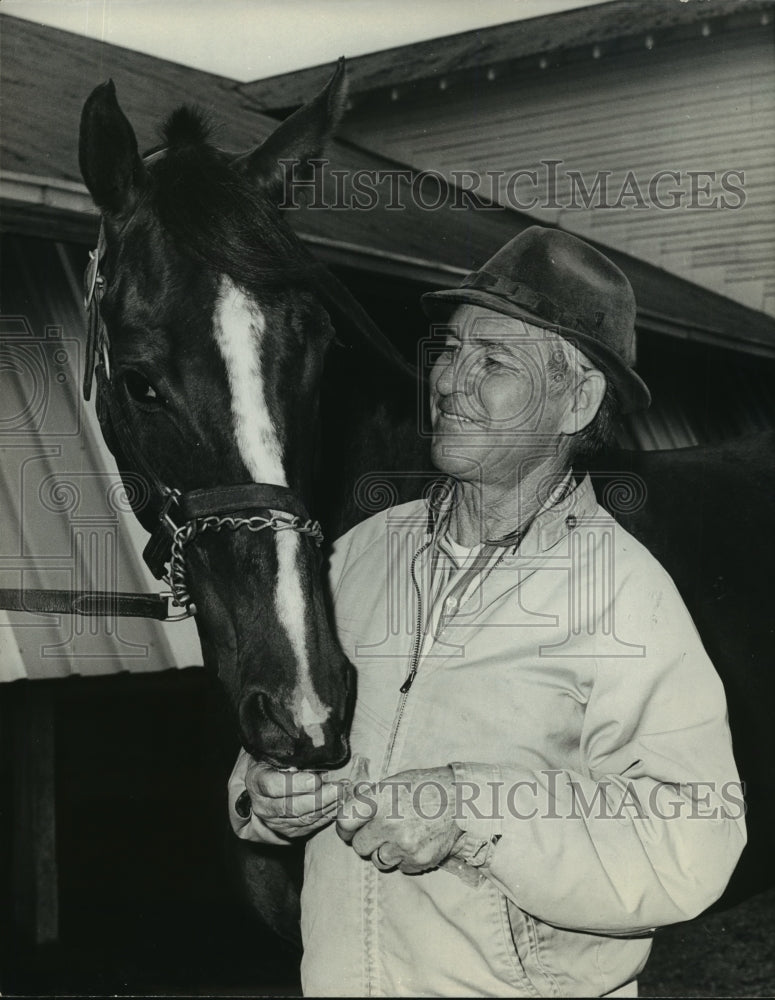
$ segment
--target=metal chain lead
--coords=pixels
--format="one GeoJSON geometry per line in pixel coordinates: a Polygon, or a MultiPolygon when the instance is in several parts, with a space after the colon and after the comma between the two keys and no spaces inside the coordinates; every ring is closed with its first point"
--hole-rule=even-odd
{"type": "Polygon", "coordinates": [[[185,547],[195,536],[209,530],[218,532],[224,529],[235,531],[243,527],[253,532],[269,529],[275,531],[292,530],[312,537],[318,546],[322,544],[324,537],[319,522],[311,520],[304,521],[299,517],[273,513],[269,518],[257,515],[250,517],[219,516],[215,515],[189,521],[175,529],[172,540],[169,569],[165,579],[171,590],[173,604],[184,609],[191,615],[196,614],[196,607],[192,602],[187,586],[185,562],[185,547]]]}

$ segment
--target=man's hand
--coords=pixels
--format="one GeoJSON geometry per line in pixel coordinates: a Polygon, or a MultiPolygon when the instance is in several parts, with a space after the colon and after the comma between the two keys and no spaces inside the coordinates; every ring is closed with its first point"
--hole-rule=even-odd
{"type": "Polygon", "coordinates": [[[354,788],[354,796],[346,798],[337,821],[337,833],[363,857],[371,857],[377,867],[386,870],[397,867],[402,873],[413,874],[434,868],[452,854],[463,832],[454,819],[456,795],[451,766],[403,771],[373,785],[358,783],[354,788]]]}
{"type": "Polygon", "coordinates": [[[266,763],[251,761],[245,775],[245,786],[250,799],[251,810],[269,830],[280,836],[290,838],[305,836],[327,825],[335,818],[337,797],[341,789],[336,782],[325,782],[319,774],[306,771],[290,772],[277,770],[266,763]]]}

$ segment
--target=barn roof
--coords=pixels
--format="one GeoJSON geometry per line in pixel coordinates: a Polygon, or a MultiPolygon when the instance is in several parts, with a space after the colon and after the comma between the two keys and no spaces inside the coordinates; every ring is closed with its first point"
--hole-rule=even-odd
{"type": "MultiPolygon", "coordinates": [[[[228,148],[246,148],[268,135],[278,122],[262,112],[241,84],[142,54],[4,15],[0,16],[3,110],[0,192],[3,229],[64,240],[95,241],[98,221],[79,176],[75,149],[81,106],[92,87],[109,76],[114,79],[123,108],[135,127],[141,147],[154,145],[159,114],[182,102],[198,102],[221,124],[220,143],[228,148]]],[[[529,215],[499,206],[465,203],[454,186],[345,141],[332,142],[324,199],[330,206],[336,203],[334,169],[349,176],[366,171],[388,178],[403,170],[403,186],[412,196],[402,198],[402,211],[369,211],[308,208],[288,214],[296,229],[326,261],[438,287],[455,285],[464,272],[477,268],[506,241],[536,221],[529,215]],[[424,210],[419,203],[440,205],[435,211],[424,210]]],[[[639,303],[639,328],[707,342],[775,357],[775,320],[624,253],[601,247],[629,275],[639,303]]],[[[380,185],[381,208],[390,194],[390,185],[380,185]]]]}
{"type": "MultiPolygon", "coordinates": [[[[350,96],[356,104],[365,99],[391,95],[394,88],[415,93],[425,86],[437,88],[441,80],[465,74],[482,74],[513,70],[526,61],[538,70],[543,55],[552,66],[575,59],[588,59],[592,47],[601,47],[607,52],[642,48],[647,35],[655,45],[668,36],[672,40],[697,36],[697,32],[772,22],[774,0],[608,0],[599,5],[545,15],[432,39],[364,55],[347,61],[350,96]]],[[[241,91],[262,109],[285,111],[302,103],[325,81],[328,66],[317,66],[241,84],[241,91]]]]}

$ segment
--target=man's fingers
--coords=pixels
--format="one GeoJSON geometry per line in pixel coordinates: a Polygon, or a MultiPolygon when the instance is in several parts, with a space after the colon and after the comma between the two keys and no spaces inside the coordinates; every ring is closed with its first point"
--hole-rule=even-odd
{"type": "Polygon", "coordinates": [[[394,845],[389,845],[385,838],[385,829],[379,829],[374,826],[367,825],[354,832],[350,842],[353,849],[362,857],[366,858],[371,857],[377,849],[381,849],[380,857],[386,862],[395,857],[395,850],[394,845]]]}
{"type": "Polygon", "coordinates": [[[326,811],[336,808],[339,792],[337,786],[333,784],[324,784],[312,794],[294,796],[289,802],[296,815],[302,816],[312,812],[326,811]]]}
{"type": "Polygon", "coordinates": [[[254,762],[249,766],[245,778],[246,787],[251,794],[272,798],[283,798],[313,792],[323,784],[321,775],[315,772],[303,771],[281,771],[263,762],[254,762]]]}
{"type": "Polygon", "coordinates": [[[334,819],[335,811],[334,807],[329,808],[302,816],[282,816],[268,817],[263,820],[265,825],[276,832],[299,831],[303,832],[312,830],[322,825],[327,825],[334,819]]]}
{"type": "Polygon", "coordinates": [[[376,785],[360,782],[352,786],[349,782],[343,784],[339,815],[337,819],[337,833],[344,842],[350,843],[355,832],[374,819],[378,811],[378,804],[376,798],[376,785]]]}
{"type": "Polygon", "coordinates": [[[379,831],[375,828],[367,826],[353,833],[351,846],[362,858],[371,860],[377,868],[383,871],[391,871],[408,860],[407,855],[394,843],[385,839],[384,831],[379,831]]]}
{"type": "Polygon", "coordinates": [[[291,796],[284,798],[254,797],[252,804],[253,811],[261,816],[266,815],[274,817],[297,818],[336,808],[337,798],[337,788],[329,786],[323,786],[314,793],[291,796]]]}
{"type": "Polygon", "coordinates": [[[363,827],[370,822],[373,817],[370,815],[340,815],[337,819],[337,832],[341,839],[348,843],[352,841],[355,834],[363,827]]]}
{"type": "Polygon", "coordinates": [[[405,861],[401,855],[394,851],[389,843],[384,843],[375,849],[371,856],[372,863],[381,871],[392,871],[398,867],[403,871],[407,871],[407,867],[405,861]]]}
{"type": "MultiPolygon", "coordinates": [[[[297,811],[285,814],[285,818],[302,825],[316,822],[319,817],[324,816],[333,818],[336,812],[336,800],[323,804],[318,803],[316,807],[303,812],[297,811]]],[[[295,801],[291,805],[295,805],[295,801]]]]}

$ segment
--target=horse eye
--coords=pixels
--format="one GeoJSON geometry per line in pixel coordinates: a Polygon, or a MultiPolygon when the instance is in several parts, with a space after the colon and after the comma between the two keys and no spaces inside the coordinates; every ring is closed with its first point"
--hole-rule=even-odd
{"type": "Polygon", "coordinates": [[[123,375],[123,379],[126,390],[128,394],[134,401],[148,404],[161,403],[161,398],[154,387],[141,373],[134,370],[128,370],[123,375]]]}

